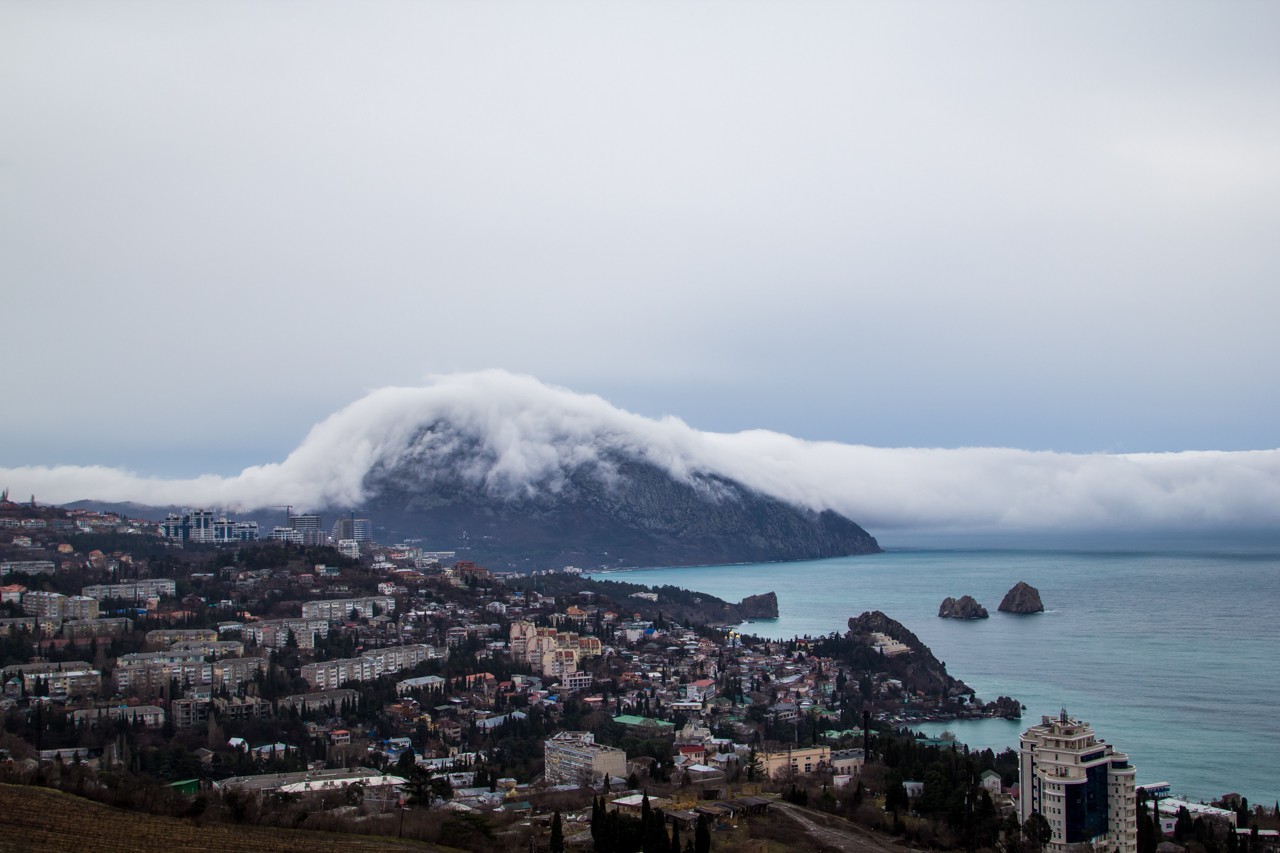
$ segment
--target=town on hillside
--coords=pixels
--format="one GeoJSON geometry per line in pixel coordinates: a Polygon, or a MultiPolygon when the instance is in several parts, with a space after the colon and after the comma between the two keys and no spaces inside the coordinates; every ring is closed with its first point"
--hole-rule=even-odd
{"type": "Polygon", "coordinates": [[[493,573],[453,552],[377,542],[369,519],[291,514],[269,533],[217,510],[198,509],[153,520],[11,500],[5,492],[0,509],[0,784],[52,788],[128,810],[200,824],[216,822],[394,837],[471,850],[633,851],[943,849],[1123,853],[1280,853],[1276,808],[1230,793],[1211,805],[1177,800],[1168,784],[1139,782],[1126,756],[1064,710],[1028,727],[1019,748],[998,754],[911,732],[917,722],[1022,714],[1012,697],[982,701],[901,624],[875,611],[849,619],[848,631],[782,641],[754,637],[743,620],[777,607],[773,596],[735,603],[691,591],[592,578],[569,566],[522,575],[493,573]]]}

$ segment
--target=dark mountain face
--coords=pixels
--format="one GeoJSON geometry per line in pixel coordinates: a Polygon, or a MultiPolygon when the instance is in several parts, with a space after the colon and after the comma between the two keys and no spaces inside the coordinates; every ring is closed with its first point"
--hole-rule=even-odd
{"type": "MultiPolygon", "coordinates": [[[[634,435],[604,429],[595,433],[540,432],[534,440],[490,426],[460,427],[441,419],[420,427],[403,446],[384,448],[363,477],[363,504],[353,507],[298,507],[300,511],[318,510],[326,524],[350,511],[373,522],[376,541],[389,544],[412,538],[428,550],[449,550],[494,569],[532,570],[577,565],[582,567],[687,565],[799,560],[879,552],[875,538],[839,513],[797,507],[754,490],[724,475],[696,470],[679,475],[681,460],[664,461],[663,450],[634,435]]],[[[263,536],[286,519],[281,507],[232,512],[237,519],[259,521],[263,536]]],[[[130,515],[160,519],[172,508],[127,506],[130,515]]]]}
{"type": "Polygon", "coordinates": [[[534,486],[511,487],[495,480],[489,461],[470,456],[477,448],[454,435],[444,436],[434,426],[415,442],[416,450],[370,472],[364,486],[371,497],[362,509],[381,530],[380,539],[422,538],[427,549],[458,550],[460,559],[473,559],[492,568],[537,569],[573,564],[584,566],[682,565],[797,560],[879,552],[877,541],[855,523],[832,511],[820,512],[794,507],[720,476],[698,473],[681,480],[653,463],[616,451],[589,455],[587,460],[534,486]]]}

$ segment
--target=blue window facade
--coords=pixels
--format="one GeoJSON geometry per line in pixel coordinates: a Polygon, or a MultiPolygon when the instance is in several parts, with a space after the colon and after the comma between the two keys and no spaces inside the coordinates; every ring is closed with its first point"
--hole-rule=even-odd
{"type": "Polygon", "coordinates": [[[1109,828],[1107,795],[1108,765],[1104,763],[1086,769],[1086,781],[1082,784],[1069,786],[1066,792],[1065,815],[1065,841],[1069,844],[1086,842],[1097,836],[1106,834],[1109,828]]]}

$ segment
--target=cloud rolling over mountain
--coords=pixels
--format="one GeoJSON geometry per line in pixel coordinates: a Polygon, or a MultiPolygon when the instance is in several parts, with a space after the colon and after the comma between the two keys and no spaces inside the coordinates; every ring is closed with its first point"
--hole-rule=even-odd
{"type": "Polygon", "coordinates": [[[18,498],[33,492],[41,502],[128,501],[151,505],[222,506],[244,510],[283,504],[315,510],[357,507],[371,500],[372,475],[410,461],[500,500],[556,495],[583,468],[604,480],[617,476],[617,459],[633,459],[666,471],[679,481],[705,483],[705,476],[726,478],[771,497],[811,510],[835,510],[871,530],[1062,531],[1264,529],[1280,523],[1280,450],[1109,455],[1038,452],[1004,448],[884,448],[810,441],[762,430],[726,434],[697,431],[675,417],[654,420],[620,410],[600,398],[542,384],[533,378],[493,370],[437,377],[424,387],[377,389],[318,424],[283,462],[248,467],[236,476],[159,479],[112,468],[71,466],[0,468],[0,479],[18,498]]]}

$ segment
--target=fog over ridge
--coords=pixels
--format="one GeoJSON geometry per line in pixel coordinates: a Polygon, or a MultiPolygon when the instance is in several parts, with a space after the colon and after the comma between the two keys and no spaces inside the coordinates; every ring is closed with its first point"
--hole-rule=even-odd
{"type": "Polygon", "coordinates": [[[292,503],[296,509],[329,510],[360,506],[367,496],[366,477],[373,469],[407,463],[439,466],[498,497],[559,490],[568,472],[592,464],[607,478],[614,458],[636,457],[687,480],[694,474],[719,475],[798,506],[838,511],[873,532],[897,529],[953,529],[990,531],[1265,528],[1280,523],[1280,450],[1113,454],[1072,454],[1004,448],[884,448],[805,440],[771,431],[702,432],[673,417],[652,419],[621,410],[601,398],[544,384],[531,377],[492,370],[434,377],[423,387],[387,387],[370,393],[318,423],[285,461],[248,467],[237,475],[165,480],[102,466],[0,467],[0,480],[18,499],[32,492],[40,502],[62,503],[82,499],[155,505],[216,506],[245,510],[292,503]]]}

